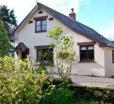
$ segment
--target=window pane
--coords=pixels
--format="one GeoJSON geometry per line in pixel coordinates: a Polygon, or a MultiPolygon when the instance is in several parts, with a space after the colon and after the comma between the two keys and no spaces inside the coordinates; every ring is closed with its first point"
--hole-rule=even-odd
{"type": "Polygon", "coordinates": [[[42,31],[47,30],[47,26],[42,26],[42,31]]]}
{"type": "Polygon", "coordinates": [[[87,47],[83,46],[85,47],[81,47],[81,50],[87,50],[87,47]]]}
{"type": "Polygon", "coordinates": [[[45,49],[44,52],[43,56],[44,54],[44,60],[49,61],[51,61],[53,56],[53,51],[50,49],[45,49]]]}
{"type": "Polygon", "coordinates": [[[41,31],[41,26],[37,26],[36,29],[37,33],[39,31],[41,31]]]}
{"type": "Polygon", "coordinates": [[[87,54],[85,53],[81,53],[80,56],[80,61],[86,61],[87,59],[87,54]]]}
{"type": "Polygon", "coordinates": [[[47,24],[46,20],[42,20],[42,25],[46,25],[47,24]]]}
{"type": "Polygon", "coordinates": [[[37,52],[38,56],[37,54],[38,60],[39,61],[40,61],[44,58],[42,58],[43,52],[43,50],[38,50],[38,54],[37,52]]]}
{"type": "Polygon", "coordinates": [[[94,50],[94,47],[93,46],[89,46],[88,49],[89,50],[94,50]]]}
{"type": "Polygon", "coordinates": [[[88,52],[87,56],[88,54],[87,58],[88,56],[88,60],[93,61],[94,59],[94,52],[93,51],[89,52],[88,52]]]}
{"type": "Polygon", "coordinates": [[[38,26],[41,25],[41,21],[36,21],[36,25],[38,26]]]}

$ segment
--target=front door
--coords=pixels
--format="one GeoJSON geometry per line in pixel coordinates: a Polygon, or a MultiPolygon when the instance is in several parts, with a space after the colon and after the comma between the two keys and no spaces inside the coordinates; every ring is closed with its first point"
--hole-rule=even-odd
{"type": "Polygon", "coordinates": [[[26,52],[22,52],[21,55],[22,61],[23,59],[27,59],[27,57],[28,53],[25,51],[26,52]]]}

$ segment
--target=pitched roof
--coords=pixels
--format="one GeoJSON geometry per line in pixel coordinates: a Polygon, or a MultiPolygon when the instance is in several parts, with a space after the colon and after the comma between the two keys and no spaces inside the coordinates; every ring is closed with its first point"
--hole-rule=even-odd
{"type": "Polygon", "coordinates": [[[20,42],[16,47],[15,50],[18,54],[18,51],[24,52],[25,51],[29,51],[29,49],[24,43],[20,42]]]}
{"type": "Polygon", "coordinates": [[[76,20],[76,21],[71,19],[63,14],[58,12],[57,11],[50,8],[40,3],[37,3],[37,4],[33,9],[28,15],[21,23],[17,28],[16,30],[18,29],[25,20],[25,19],[29,18],[28,17],[32,12],[35,8],[40,8],[44,10],[54,17],[69,28],[73,31],[80,34],[81,35],[90,39],[94,41],[99,43],[101,46],[112,47],[114,48],[114,43],[113,43],[104,37],[93,29],[81,23],[76,20]]]}

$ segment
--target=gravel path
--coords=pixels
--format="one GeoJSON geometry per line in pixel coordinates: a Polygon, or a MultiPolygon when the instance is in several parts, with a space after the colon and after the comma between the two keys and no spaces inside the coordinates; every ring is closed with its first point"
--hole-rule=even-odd
{"type": "MultiPolygon", "coordinates": [[[[109,78],[99,77],[95,77],[83,76],[75,75],[71,75],[72,80],[73,82],[73,86],[83,86],[96,88],[107,89],[114,89],[114,78],[109,78]]],[[[52,75],[56,78],[58,78],[58,74],[50,74],[52,75]]]]}
{"type": "Polygon", "coordinates": [[[81,76],[73,75],[72,75],[71,78],[72,76],[72,80],[74,84],[72,85],[77,86],[75,85],[80,86],[94,87],[98,88],[97,87],[99,88],[106,89],[114,89],[114,79],[112,78],[97,77],[81,76]]]}

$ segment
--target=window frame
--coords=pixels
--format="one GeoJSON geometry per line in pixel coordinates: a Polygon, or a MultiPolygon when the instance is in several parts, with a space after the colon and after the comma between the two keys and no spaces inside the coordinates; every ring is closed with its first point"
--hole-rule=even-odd
{"type": "Polygon", "coordinates": [[[94,57],[95,59],[94,52],[94,45],[80,45],[80,50],[79,48],[80,56],[80,62],[94,62],[94,57]],[[81,49],[82,47],[86,47],[86,53],[83,53],[86,55],[86,59],[83,60],[81,54],[82,56],[81,49]],[[88,56],[90,55],[87,55],[91,53],[89,49],[87,48],[89,47],[92,46],[93,48],[92,52],[93,50],[93,57],[92,55],[93,59],[90,59],[88,56]]]}
{"type": "Polygon", "coordinates": [[[47,31],[47,19],[45,18],[41,18],[43,19],[36,19],[35,22],[35,33],[44,32],[46,32],[47,31]],[[41,22],[39,26],[41,29],[39,30],[37,30],[37,25],[38,27],[37,22],[40,21],[41,22]],[[46,29],[44,30],[43,31],[43,26],[45,26],[46,26],[46,29]],[[46,24],[44,25],[43,25],[43,21],[45,20],[46,24]]]}

